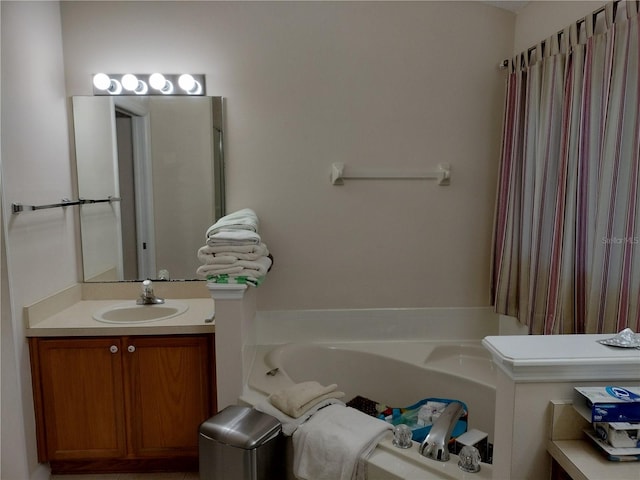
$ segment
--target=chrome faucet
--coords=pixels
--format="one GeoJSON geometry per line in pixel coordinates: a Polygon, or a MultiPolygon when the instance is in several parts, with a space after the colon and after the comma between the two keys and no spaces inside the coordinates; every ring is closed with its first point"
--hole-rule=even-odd
{"type": "Polygon", "coordinates": [[[457,421],[464,414],[463,405],[459,402],[451,402],[444,410],[434,423],[427,436],[419,448],[419,453],[424,456],[431,459],[444,462],[448,461],[450,457],[448,449],[448,444],[457,421]]]}
{"type": "Polygon", "coordinates": [[[165,300],[162,298],[156,297],[153,290],[152,281],[147,279],[142,282],[142,293],[136,302],[139,305],[146,305],[163,304],[165,300]]]}

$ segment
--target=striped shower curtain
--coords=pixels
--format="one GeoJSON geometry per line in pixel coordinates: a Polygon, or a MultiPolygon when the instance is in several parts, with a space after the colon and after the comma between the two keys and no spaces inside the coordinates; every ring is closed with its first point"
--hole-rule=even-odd
{"type": "Polygon", "coordinates": [[[590,16],[548,39],[534,49],[513,59],[507,85],[502,146],[495,217],[492,268],[492,295],[496,312],[516,317],[528,327],[531,334],[594,333],[613,333],[629,327],[638,333],[640,326],[640,21],[637,1],[606,4],[603,16],[590,16]]]}

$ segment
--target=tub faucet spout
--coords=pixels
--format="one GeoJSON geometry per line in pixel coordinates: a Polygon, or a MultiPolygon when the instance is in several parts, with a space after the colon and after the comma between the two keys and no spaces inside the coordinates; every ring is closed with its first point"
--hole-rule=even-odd
{"type": "Polygon", "coordinates": [[[459,402],[451,402],[433,424],[427,436],[419,448],[419,453],[424,456],[431,459],[444,462],[448,461],[450,457],[448,449],[448,444],[457,421],[463,415],[463,405],[459,402]]]}

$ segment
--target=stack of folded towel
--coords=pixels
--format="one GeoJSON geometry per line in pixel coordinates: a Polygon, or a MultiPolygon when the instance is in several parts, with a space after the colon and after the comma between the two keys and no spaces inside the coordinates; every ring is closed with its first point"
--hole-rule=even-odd
{"type": "Polygon", "coordinates": [[[252,209],[246,208],[223,217],[206,230],[206,244],[199,249],[197,253],[198,258],[202,264],[196,272],[199,277],[213,283],[235,283],[248,284],[256,286],[260,284],[271,267],[273,259],[258,233],[259,227],[258,217],[252,209]]]}

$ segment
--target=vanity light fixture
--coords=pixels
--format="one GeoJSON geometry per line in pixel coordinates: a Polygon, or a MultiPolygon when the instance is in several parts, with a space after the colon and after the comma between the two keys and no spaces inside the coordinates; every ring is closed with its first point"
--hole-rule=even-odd
{"type": "Polygon", "coordinates": [[[98,73],[93,76],[94,95],[170,95],[201,96],[205,95],[205,79],[203,74],[163,74],[159,73],[145,74],[112,74],[98,73]]]}

